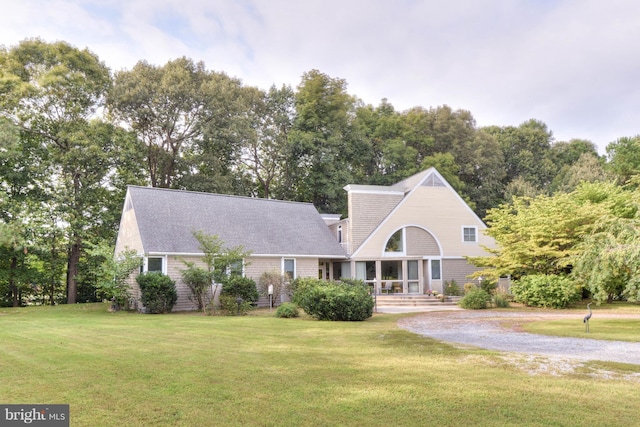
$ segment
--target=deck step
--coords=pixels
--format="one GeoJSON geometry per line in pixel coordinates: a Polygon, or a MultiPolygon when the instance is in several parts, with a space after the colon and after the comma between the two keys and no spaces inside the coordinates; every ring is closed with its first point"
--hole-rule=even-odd
{"type": "Polygon", "coordinates": [[[377,306],[409,307],[432,306],[449,306],[456,305],[461,298],[461,297],[448,296],[444,302],[441,302],[439,298],[423,295],[376,295],[376,302],[377,306]]]}

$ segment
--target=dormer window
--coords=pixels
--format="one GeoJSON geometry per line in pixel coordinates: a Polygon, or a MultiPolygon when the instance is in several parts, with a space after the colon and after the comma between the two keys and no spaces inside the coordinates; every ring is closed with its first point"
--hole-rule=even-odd
{"type": "Polygon", "coordinates": [[[386,244],[385,249],[385,253],[404,253],[404,229],[400,229],[395,232],[389,239],[386,244]]]}

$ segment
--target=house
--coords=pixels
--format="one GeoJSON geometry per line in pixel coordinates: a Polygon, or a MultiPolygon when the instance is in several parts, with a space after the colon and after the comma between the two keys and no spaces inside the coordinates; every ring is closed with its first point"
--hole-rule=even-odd
{"type": "MultiPolygon", "coordinates": [[[[404,294],[422,294],[434,291],[442,292],[445,281],[455,280],[461,287],[476,268],[466,262],[465,256],[487,256],[483,246],[495,247],[494,241],[483,233],[487,227],[433,167],[391,186],[347,185],[348,217],[343,219],[338,215],[320,215],[312,204],[164,189],[129,186],[126,197],[116,247],[116,254],[127,248],[136,250],[143,259],[142,271],[160,271],[176,280],[179,298],[174,311],[195,309],[189,290],[181,281],[180,270],[185,268],[184,261],[201,263],[203,254],[192,232],[198,231],[217,236],[229,247],[241,246],[252,254],[245,260],[243,274],[257,281],[263,272],[276,270],[291,277],[320,277],[328,279],[347,277],[363,279],[375,293],[404,294]]],[[[132,281],[133,296],[139,300],[137,285],[132,281]]]]}
{"type": "MultiPolygon", "coordinates": [[[[257,281],[263,272],[276,270],[293,277],[318,277],[318,266],[334,260],[346,260],[346,254],[312,204],[164,189],[128,186],[115,251],[116,255],[126,249],[136,250],[143,260],[142,271],[159,271],[170,276],[175,281],[178,292],[178,300],[174,310],[192,310],[196,305],[189,299],[190,291],[181,280],[181,271],[186,268],[184,262],[202,263],[203,253],[193,231],[199,231],[211,235],[217,235],[228,248],[242,246],[251,256],[244,261],[243,274],[257,281]]],[[[135,281],[131,279],[132,293],[136,300],[140,299],[139,289],[135,281]]]]}
{"type": "Polygon", "coordinates": [[[346,252],[348,259],[332,261],[330,277],[354,277],[367,282],[375,293],[408,294],[422,294],[434,291],[442,293],[446,282],[454,281],[461,287],[470,280],[467,276],[478,269],[467,262],[465,256],[490,256],[483,246],[492,248],[496,246],[492,238],[484,234],[486,226],[457,193],[434,168],[429,168],[391,186],[349,185],[345,187],[348,199],[348,217],[341,220],[334,218],[327,220],[329,227],[346,252]]]}

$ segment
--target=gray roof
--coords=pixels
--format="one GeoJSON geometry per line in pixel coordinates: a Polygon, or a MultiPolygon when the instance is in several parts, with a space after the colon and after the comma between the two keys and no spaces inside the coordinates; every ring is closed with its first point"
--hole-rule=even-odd
{"type": "Polygon", "coordinates": [[[145,253],[202,253],[198,242],[193,236],[193,231],[202,231],[207,234],[216,235],[230,248],[241,245],[254,255],[294,255],[345,258],[345,253],[316,209],[313,204],[164,189],[130,186],[128,190],[136,217],[145,253]]]}

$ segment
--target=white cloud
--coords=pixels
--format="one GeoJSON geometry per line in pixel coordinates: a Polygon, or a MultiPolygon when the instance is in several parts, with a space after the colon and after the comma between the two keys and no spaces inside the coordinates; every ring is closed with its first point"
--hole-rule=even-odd
{"type": "Polygon", "coordinates": [[[312,69],[347,80],[349,92],[376,106],[383,97],[401,110],[417,105],[428,107],[446,104],[471,111],[480,125],[517,125],[533,117],[546,123],[560,141],[580,137],[597,143],[602,153],[606,144],[621,136],[640,134],[640,89],[636,80],[640,70],[638,51],[640,4],[634,0],[560,0],[556,1],[460,0],[445,2],[437,0],[327,0],[323,1],[263,0],[104,0],[58,0],[52,1],[24,0],[4,5],[0,25],[0,44],[13,45],[25,38],[39,36],[48,41],[63,40],[95,52],[111,69],[131,68],[139,59],[159,64],[183,55],[206,63],[207,67],[242,79],[247,84],[267,88],[273,84],[298,84],[303,73],[312,69]]]}

